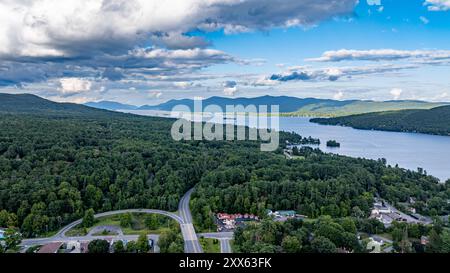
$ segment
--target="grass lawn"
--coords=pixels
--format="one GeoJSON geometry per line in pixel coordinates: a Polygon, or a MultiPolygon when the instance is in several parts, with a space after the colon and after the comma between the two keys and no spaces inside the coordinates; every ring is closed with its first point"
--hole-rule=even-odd
{"type": "Polygon", "coordinates": [[[214,239],[206,238],[200,237],[202,238],[199,238],[200,243],[205,253],[220,253],[220,243],[218,239],[214,239]]]}
{"type": "MultiPolygon", "coordinates": [[[[128,225],[121,225],[121,215],[116,215],[98,218],[93,226],[88,228],[84,228],[79,225],[70,230],[65,234],[68,236],[83,236],[87,235],[90,230],[95,227],[102,226],[119,226],[122,230],[125,235],[157,234],[160,234],[164,231],[169,229],[174,226],[178,227],[178,223],[174,220],[164,216],[160,215],[140,213],[131,213],[131,221],[129,221],[128,225]],[[148,216],[154,217],[155,222],[153,223],[153,227],[149,228],[146,224],[146,220],[148,216]]],[[[93,235],[100,236],[106,235],[101,232],[93,235]]],[[[108,235],[114,235],[112,234],[105,234],[108,235]]]]}
{"type": "Polygon", "coordinates": [[[236,252],[234,250],[234,240],[230,240],[229,244],[230,242],[231,251],[232,253],[236,252]]]}
{"type": "Polygon", "coordinates": [[[105,230],[92,234],[94,236],[110,236],[119,235],[115,232],[110,231],[105,230]]]}
{"type": "Polygon", "coordinates": [[[84,236],[88,234],[88,229],[79,226],[75,226],[75,227],[66,232],[66,234],[64,235],[71,237],[84,236]]]}
{"type": "Polygon", "coordinates": [[[389,233],[384,233],[382,234],[378,234],[379,236],[390,240],[393,240],[392,235],[389,233]]]}

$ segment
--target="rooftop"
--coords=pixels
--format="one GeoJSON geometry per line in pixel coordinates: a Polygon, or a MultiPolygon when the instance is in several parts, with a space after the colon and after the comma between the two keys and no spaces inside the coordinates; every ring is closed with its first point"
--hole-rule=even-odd
{"type": "Polygon", "coordinates": [[[53,242],[55,243],[50,243],[43,246],[39,249],[38,253],[56,253],[58,250],[63,244],[62,242],[53,242]]]}

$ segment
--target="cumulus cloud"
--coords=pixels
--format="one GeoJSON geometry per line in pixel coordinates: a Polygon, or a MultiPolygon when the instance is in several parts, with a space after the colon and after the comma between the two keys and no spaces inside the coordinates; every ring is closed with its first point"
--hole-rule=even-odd
{"type": "Polygon", "coordinates": [[[111,53],[124,52],[137,45],[143,46],[150,36],[156,39],[160,36],[160,42],[178,48],[181,43],[176,40],[188,41],[198,47],[200,40],[194,37],[182,37],[183,33],[200,28],[210,30],[216,30],[222,28],[237,32],[253,29],[265,29],[290,25],[309,25],[334,16],[352,13],[356,0],[331,1],[325,0],[178,0],[167,1],[147,0],[46,0],[22,1],[0,0],[0,38],[0,54],[14,56],[41,57],[59,57],[82,56],[94,52],[111,53]]]}
{"type": "Polygon", "coordinates": [[[149,95],[150,99],[151,98],[159,99],[162,95],[162,92],[156,91],[152,92],[150,92],[149,95]]]}
{"type": "Polygon", "coordinates": [[[388,64],[383,64],[381,65],[361,66],[339,67],[320,68],[298,67],[291,68],[280,74],[274,74],[266,78],[266,82],[274,82],[303,81],[336,81],[342,78],[350,78],[354,76],[362,76],[374,74],[379,74],[391,72],[395,72],[407,69],[417,68],[420,66],[413,64],[398,65],[388,64]]]}
{"type": "Polygon", "coordinates": [[[19,85],[26,83],[41,82],[54,78],[92,78],[119,81],[134,79],[146,80],[148,76],[185,75],[212,65],[232,62],[245,65],[260,65],[264,60],[241,60],[219,50],[207,49],[210,43],[200,36],[193,36],[189,33],[221,30],[229,34],[246,31],[263,30],[280,27],[309,26],[332,17],[352,14],[357,0],[330,1],[326,0],[174,0],[168,1],[148,0],[20,0],[0,0],[0,86],[19,85]]]}
{"type": "Polygon", "coordinates": [[[362,50],[354,50],[342,49],[340,50],[324,52],[321,57],[308,59],[306,61],[319,62],[329,62],[352,61],[387,61],[407,59],[411,59],[419,62],[423,61],[424,62],[435,60],[435,61],[448,62],[450,61],[450,51],[446,50],[404,50],[384,49],[362,50]]]}
{"type": "Polygon", "coordinates": [[[338,92],[334,94],[333,98],[336,100],[340,100],[344,97],[344,93],[342,91],[338,91],[338,92]]]}
{"type": "Polygon", "coordinates": [[[238,92],[237,83],[234,81],[227,81],[223,83],[224,91],[223,89],[224,94],[229,96],[233,96],[238,92]]]}
{"type": "Polygon", "coordinates": [[[450,1],[448,0],[425,0],[424,5],[427,6],[429,11],[446,11],[450,10],[450,1]]]}
{"type": "Polygon", "coordinates": [[[92,85],[91,81],[85,79],[75,78],[62,78],[60,79],[59,80],[59,84],[60,86],[58,90],[65,95],[71,95],[89,91],[91,90],[92,85]]]}
{"type": "Polygon", "coordinates": [[[394,100],[398,100],[401,96],[403,92],[403,90],[399,88],[393,88],[390,92],[391,95],[393,96],[394,100]]]}

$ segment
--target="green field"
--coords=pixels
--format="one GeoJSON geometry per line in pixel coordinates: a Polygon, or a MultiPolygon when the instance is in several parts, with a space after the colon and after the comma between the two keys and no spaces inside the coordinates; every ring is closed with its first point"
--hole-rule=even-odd
{"type": "MultiPolygon", "coordinates": [[[[116,226],[120,227],[125,235],[155,234],[161,234],[163,231],[168,230],[172,227],[178,227],[178,223],[172,219],[161,215],[153,215],[138,213],[131,213],[131,224],[124,225],[121,221],[121,215],[117,215],[105,217],[98,218],[93,226],[85,228],[79,225],[70,230],[65,234],[68,236],[84,236],[88,234],[93,228],[100,226],[116,226]],[[146,217],[153,217],[156,221],[153,226],[149,227],[146,223],[146,217]]],[[[113,234],[105,234],[101,232],[94,234],[96,236],[115,235],[113,234]]]]}
{"type": "Polygon", "coordinates": [[[220,253],[220,243],[218,239],[205,238],[201,237],[200,236],[199,240],[204,252],[207,253],[220,253]]]}

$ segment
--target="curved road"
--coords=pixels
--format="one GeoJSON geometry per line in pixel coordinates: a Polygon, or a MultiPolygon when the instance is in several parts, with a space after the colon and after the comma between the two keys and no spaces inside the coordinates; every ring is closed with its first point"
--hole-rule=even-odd
{"type": "MultiPolygon", "coordinates": [[[[128,213],[137,213],[158,214],[166,216],[171,218],[178,222],[180,226],[185,244],[185,253],[204,253],[199,242],[193,225],[192,218],[189,206],[190,197],[194,189],[190,189],[181,199],[179,205],[179,212],[181,216],[177,215],[177,214],[165,211],[152,209],[131,209],[106,212],[94,215],[94,218],[98,218],[102,217],[128,213]]],[[[60,241],[83,240],[91,240],[95,237],[90,236],[74,237],[67,237],[65,235],[68,231],[81,223],[82,219],[73,222],[64,227],[53,236],[49,238],[26,239],[22,241],[21,245],[26,246],[60,241]]],[[[96,235],[95,238],[99,238],[96,235]]]]}
{"type": "MultiPolygon", "coordinates": [[[[160,210],[148,209],[126,209],[128,210],[123,210],[113,211],[101,213],[94,215],[94,218],[99,218],[103,217],[116,215],[130,213],[137,213],[154,214],[158,214],[166,216],[171,218],[178,222],[180,225],[184,223],[182,218],[179,216],[173,213],[165,211],[160,210]]],[[[52,237],[66,238],[65,233],[76,226],[82,223],[82,219],[78,219],[80,220],[75,221],[64,227],[56,234],[52,237]]]]}

